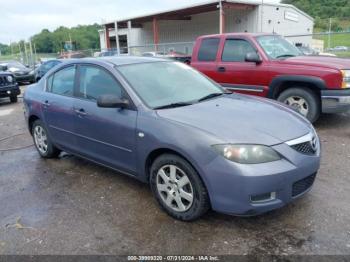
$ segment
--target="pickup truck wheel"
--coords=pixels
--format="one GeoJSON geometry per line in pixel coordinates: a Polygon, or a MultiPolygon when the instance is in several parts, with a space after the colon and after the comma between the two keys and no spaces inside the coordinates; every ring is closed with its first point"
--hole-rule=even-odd
{"type": "Polygon", "coordinates": [[[320,104],[319,99],[315,93],[308,89],[303,88],[291,88],[282,92],[279,96],[277,100],[286,104],[290,106],[305,117],[312,123],[316,121],[319,117],[320,113],[320,104]]]}
{"type": "Polygon", "coordinates": [[[157,158],[152,164],[150,172],[150,184],[153,194],[162,208],[171,216],[182,221],[192,221],[198,218],[208,211],[209,207],[210,207],[208,194],[204,184],[195,170],[187,161],[177,155],[169,154],[164,154],[157,158]]]}
{"type": "Polygon", "coordinates": [[[10,102],[12,103],[16,103],[18,100],[17,96],[10,96],[10,102]]]}
{"type": "Polygon", "coordinates": [[[43,124],[41,120],[37,120],[33,123],[32,128],[32,134],[33,136],[34,144],[41,157],[46,158],[53,158],[58,157],[61,151],[54,146],[48,134],[46,129],[43,124]]]}

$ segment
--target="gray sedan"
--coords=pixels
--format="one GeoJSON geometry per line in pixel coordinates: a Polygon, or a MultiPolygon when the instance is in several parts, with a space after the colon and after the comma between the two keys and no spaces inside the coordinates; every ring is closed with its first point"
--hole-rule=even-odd
{"type": "Polygon", "coordinates": [[[38,152],[44,158],[56,157],[63,150],[129,175],[149,184],[157,201],[166,212],[177,219],[189,221],[200,217],[209,209],[236,215],[255,215],[281,207],[306,193],[311,189],[320,165],[320,145],[318,137],[311,124],[303,117],[279,102],[237,94],[228,94],[217,84],[185,64],[156,58],[114,57],[102,59],[88,59],[65,62],[48,72],[38,84],[30,86],[25,93],[25,115],[38,152]]]}

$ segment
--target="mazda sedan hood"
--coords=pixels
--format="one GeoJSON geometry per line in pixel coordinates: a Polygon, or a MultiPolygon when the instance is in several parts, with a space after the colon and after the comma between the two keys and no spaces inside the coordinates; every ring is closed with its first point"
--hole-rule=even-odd
{"type": "Polygon", "coordinates": [[[245,143],[271,145],[279,144],[302,136],[310,132],[310,124],[302,117],[290,109],[274,101],[242,95],[233,94],[187,106],[169,109],[159,110],[157,112],[160,117],[197,128],[216,136],[224,142],[229,143],[245,143]]]}

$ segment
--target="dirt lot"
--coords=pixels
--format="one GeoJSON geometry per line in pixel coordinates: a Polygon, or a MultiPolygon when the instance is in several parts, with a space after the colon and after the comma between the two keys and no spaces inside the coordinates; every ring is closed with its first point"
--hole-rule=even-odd
{"type": "Polygon", "coordinates": [[[316,126],[322,141],[323,151],[322,166],[312,191],[303,198],[285,208],[254,218],[238,218],[210,212],[200,220],[192,223],[185,223],[173,220],[158,208],[147,186],[123,175],[72,156],[67,155],[58,160],[42,160],[32,145],[32,141],[27,131],[23,116],[22,102],[11,104],[4,98],[0,103],[0,254],[121,254],[125,255],[144,254],[278,254],[350,254],[350,113],[330,116],[323,116],[316,126]],[[7,151],[2,150],[22,146],[30,146],[21,150],[7,151]],[[12,139],[1,140],[15,134],[20,134],[12,139]]]}

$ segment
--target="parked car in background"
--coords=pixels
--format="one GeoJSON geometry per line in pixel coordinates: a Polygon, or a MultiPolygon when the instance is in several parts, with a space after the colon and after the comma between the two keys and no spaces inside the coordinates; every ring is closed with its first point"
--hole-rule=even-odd
{"type": "Polygon", "coordinates": [[[149,52],[146,52],[142,53],[142,56],[147,57],[156,57],[161,58],[159,57],[163,58],[164,57],[166,53],[159,51],[153,51],[149,52]]]}
{"type": "Polygon", "coordinates": [[[34,70],[29,68],[25,66],[21,63],[17,61],[2,61],[1,63],[0,61],[0,66],[2,66],[3,70],[11,73],[14,77],[17,83],[33,83],[34,81],[34,70]]]}
{"type": "Polygon", "coordinates": [[[99,52],[101,53],[97,56],[102,57],[116,56],[118,55],[118,51],[114,50],[110,51],[105,51],[99,52]]]}
{"type": "Polygon", "coordinates": [[[150,184],[153,193],[162,208],[170,215],[178,219],[188,221],[198,218],[210,208],[220,212],[239,215],[255,215],[281,207],[303,195],[311,189],[320,165],[320,145],[318,137],[312,126],[306,119],[283,104],[267,99],[228,93],[220,86],[189,66],[182,63],[163,59],[139,57],[115,57],[111,58],[75,60],[63,63],[51,71],[37,84],[28,87],[24,95],[25,116],[38,153],[44,158],[56,157],[62,150],[114,169],[150,184]]]}
{"type": "Polygon", "coordinates": [[[319,56],[305,56],[293,45],[282,37],[274,34],[262,34],[237,33],[233,34],[212,35],[199,37],[196,41],[193,52],[191,62],[192,66],[205,74],[230,91],[238,92],[275,99],[292,107],[312,122],[316,121],[321,113],[332,113],[345,112],[350,109],[350,60],[333,57],[319,56]]]}
{"type": "Polygon", "coordinates": [[[166,57],[174,60],[182,62],[186,64],[190,64],[191,62],[191,56],[184,53],[179,52],[175,51],[170,51],[170,52],[166,54],[166,57]]]}
{"type": "Polygon", "coordinates": [[[336,52],[344,52],[348,51],[348,47],[344,46],[337,46],[332,49],[332,50],[336,52]]]}
{"type": "Polygon", "coordinates": [[[309,55],[313,56],[317,55],[322,56],[329,56],[336,57],[336,55],[331,53],[321,52],[318,51],[309,47],[305,46],[303,46],[297,45],[297,48],[305,55],[309,55]]]}
{"type": "Polygon", "coordinates": [[[59,55],[58,59],[64,59],[79,58],[83,58],[87,57],[84,53],[77,51],[73,51],[69,52],[64,52],[59,55]]]}
{"type": "Polygon", "coordinates": [[[55,59],[51,59],[53,60],[49,60],[43,63],[37,68],[36,68],[34,72],[34,76],[35,82],[37,82],[50,70],[57,65],[63,62],[61,61],[63,60],[55,59]]]}
{"type": "Polygon", "coordinates": [[[165,52],[158,51],[154,51],[152,52],[145,52],[141,55],[145,57],[150,57],[167,58],[173,60],[182,62],[188,64],[190,64],[191,58],[191,56],[189,56],[183,53],[172,51],[167,53],[165,52]]]}
{"type": "Polygon", "coordinates": [[[307,46],[297,45],[295,46],[305,55],[319,55],[319,52],[307,46]]]}
{"type": "Polygon", "coordinates": [[[3,71],[4,67],[0,65],[0,98],[8,97],[12,103],[14,103],[18,101],[17,97],[21,92],[17,82],[16,82],[15,78],[12,73],[3,71]]]}

